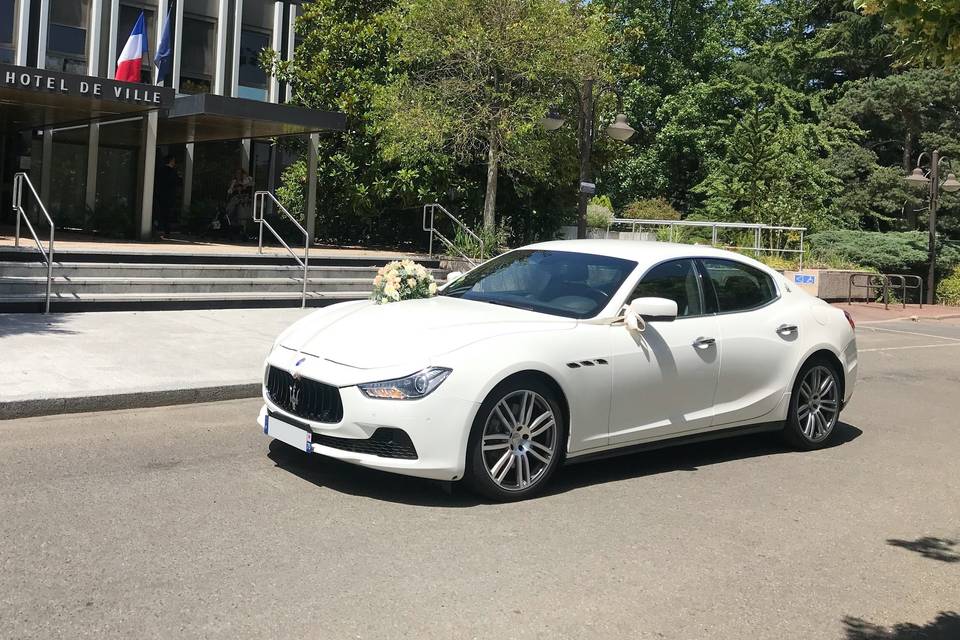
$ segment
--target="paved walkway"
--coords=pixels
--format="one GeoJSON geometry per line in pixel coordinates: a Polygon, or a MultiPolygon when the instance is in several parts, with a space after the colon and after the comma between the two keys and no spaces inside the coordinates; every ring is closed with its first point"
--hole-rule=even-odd
{"type": "Polygon", "coordinates": [[[837,307],[848,311],[853,317],[857,324],[863,323],[880,322],[899,320],[940,320],[954,318],[960,318],[960,307],[956,307],[940,305],[923,305],[922,309],[917,304],[910,304],[905,308],[898,304],[891,304],[889,309],[885,309],[882,303],[854,303],[849,305],[845,302],[832,303],[837,307]]]}
{"type": "Polygon", "coordinates": [[[283,309],[68,313],[45,316],[37,314],[0,314],[0,352],[3,364],[0,368],[0,419],[56,413],[148,406],[258,396],[263,362],[275,338],[286,326],[313,310],[283,309]]]}
{"type": "MultiPolygon", "coordinates": [[[[132,252],[186,254],[255,254],[259,251],[256,243],[231,243],[178,236],[147,242],[128,241],[100,238],[86,234],[58,231],[55,243],[56,250],[75,250],[97,252],[132,252]]],[[[417,253],[356,247],[337,247],[315,246],[310,251],[312,257],[357,257],[380,256],[403,258],[420,257],[417,253]]],[[[13,227],[0,227],[0,248],[14,247],[13,227]]],[[[265,246],[263,250],[265,254],[288,255],[285,248],[278,246],[265,246]]],[[[36,247],[28,233],[21,237],[21,247],[36,247]]],[[[41,240],[46,243],[45,236],[41,235],[41,240]]]]}

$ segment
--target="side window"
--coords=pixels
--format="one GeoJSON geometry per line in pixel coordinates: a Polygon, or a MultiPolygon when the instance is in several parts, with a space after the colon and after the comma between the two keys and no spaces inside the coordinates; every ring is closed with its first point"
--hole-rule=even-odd
{"type": "Polygon", "coordinates": [[[771,278],[761,271],[748,265],[728,260],[703,258],[701,262],[716,294],[718,307],[720,313],[744,311],[757,308],[768,303],[777,297],[777,291],[771,278]]]}
{"type": "Polygon", "coordinates": [[[678,308],[678,317],[698,316],[703,313],[697,276],[692,260],[687,259],[666,262],[654,267],[645,275],[632,294],[630,300],[641,297],[658,297],[676,301],[678,308]]]}

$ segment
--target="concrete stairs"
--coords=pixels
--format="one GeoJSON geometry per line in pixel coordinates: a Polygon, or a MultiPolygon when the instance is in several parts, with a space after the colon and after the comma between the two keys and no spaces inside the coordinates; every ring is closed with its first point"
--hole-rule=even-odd
{"type": "MultiPolygon", "coordinates": [[[[189,254],[124,252],[57,251],[53,272],[51,312],[162,309],[245,308],[300,306],[303,270],[287,256],[249,254],[189,254]]],[[[334,257],[320,255],[311,258],[307,288],[307,306],[322,306],[340,301],[368,298],[378,268],[397,257],[391,255],[360,257],[334,257]]],[[[0,248],[0,312],[38,312],[43,310],[46,284],[46,267],[34,250],[0,248]]],[[[439,278],[444,277],[437,260],[418,260],[439,278]]]]}

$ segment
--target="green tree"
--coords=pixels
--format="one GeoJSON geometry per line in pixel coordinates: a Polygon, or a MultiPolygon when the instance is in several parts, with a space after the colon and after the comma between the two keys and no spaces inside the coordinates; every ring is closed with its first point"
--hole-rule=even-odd
{"type": "Polygon", "coordinates": [[[603,16],[591,7],[557,0],[405,0],[396,13],[396,39],[405,73],[396,75],[378,95],[379,134],[384,144],[384,157],[389,160],[422,158],[435,154],[451,154],[461,165],[484,164],[486,171],[483,218],[485,229],[494,230],[498,185],[501,169],[511,174],[542,176],[550,172],[549,144],[537,124],[556,97],[558,84],[600,72],[607,45],[603,16]]]}
{"type": "Polygon", "coordinates": [[[960,66],[960,0],[855,0],[855,6],[865,14],[882,16],[883,20],[892,26],[901,43],[901,50],[906,60],[915,63],[927,63],[939,66],[960,66]]]}
{"type": "MultiPolygon", "coordinates": [[[[397,48],[393,28],[393,0],[317,0],[303,5],[295,27],[301,40],[293,61],[285,62],[272,53],[265,55],[265,65],[280,79],[290,83],[293,89],[293,102],[311,108],[344,112],[347,117],[347,131],[321,137],[318,170],[318,211],[323,234],[330,241],[360,241],[380,213],[419,203],[446,189],[447,162],[440,156],[419,159],[416,165],[403,162],[403,157],[387,162],[379,151],[380,142],[372,122],[371,109],[374,93],[397,75],[397,48]]],[[[295,164],[286,172],[282,194],[287,205],[298,206],[305,183],[303,164],[295,164]]]]}

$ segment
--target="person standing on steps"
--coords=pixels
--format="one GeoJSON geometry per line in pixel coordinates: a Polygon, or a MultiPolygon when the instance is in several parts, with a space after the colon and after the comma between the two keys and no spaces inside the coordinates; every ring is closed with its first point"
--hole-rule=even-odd
{"type": "Polygon", "coordinates": [[[243,168],[238,168],[227,192],[228,199],[226,210],[231,225],[237,225],[240,231],[240,239],[246,241],[250,235],[248,227],[252,218],[252,196],[253,180],[243,168]]]}
{"type": "Polygon", "coordinates": [[[158,169],[155,188],[155,200],[157,212],[157,227],[161,237],[171,233],[176,213],[176,204],[181,178],[177,170],[176,158],[172,155],[167,155],[164,160],[164,164],[158,169]]]}

